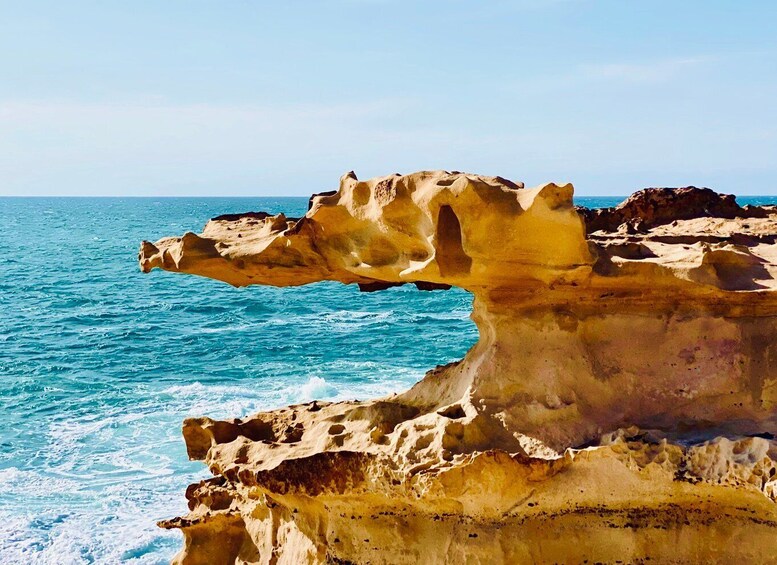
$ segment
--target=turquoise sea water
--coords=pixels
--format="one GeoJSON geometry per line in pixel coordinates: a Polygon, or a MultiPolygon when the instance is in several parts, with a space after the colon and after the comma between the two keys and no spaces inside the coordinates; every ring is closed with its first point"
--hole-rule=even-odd
{"type": "MultiPolygon", "coordinates": [[[[421,292],[407,286],[376,293],[359,293],[356,287],[329,283],[283,289],[256,287],[237,289],[208,279],[157,272],[142,276],[135,260],[140,240],[200,230],[208,218],[220,214],[256,210],[301,215],[306,210],[307,198],[182,198],[162,199],[0,198],[0,535],[0,563],[165,563],[179,549],[180,533],[158,530],[154,521],[185,513],[184,487],[209,475],[201,462],[188,462],[180,433],[181,421],[188,416],[237,417],[264,409],[316,398],[337,399],[374,397],[407,388],[433,366],[460,358],[477,338],[469,317],[471,297],[464,291],[421,292]]],[[[580,198],[577,202],[589,206],[615,205],[620,198],[580,198]]],[[[741,203],[777,203],[777,198],[739,199],[741,203]]]]}

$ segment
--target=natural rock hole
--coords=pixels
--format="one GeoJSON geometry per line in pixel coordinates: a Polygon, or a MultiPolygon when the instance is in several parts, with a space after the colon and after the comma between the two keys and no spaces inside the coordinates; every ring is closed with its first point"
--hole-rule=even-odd
{"type": "Polygon", "coordinates": [[[436,259],[442,276],[468,274],[473,260],[464,252],[461,227],[459,220],[452,208],[447,205],[440,207],[436,236],[436,259]]]}
{"type": "Polygon", "coordinates": [[[458,419],[466,417],[466,413],[460,404],[455,404],[437,412],[440,415],[452,419],[458,419]]]}

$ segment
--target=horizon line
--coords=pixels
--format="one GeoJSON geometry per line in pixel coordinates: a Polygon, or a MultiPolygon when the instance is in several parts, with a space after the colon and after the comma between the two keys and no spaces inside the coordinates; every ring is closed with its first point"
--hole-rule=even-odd
{"type": "MultiPolygon", "coordinates": [[[[312,194],[308,196],[300,195],[258,195],[254,196],[246,195],[170,195],[148,196],[126,195],[76,195],[0,195],[0,199],[58,199],[77,198],[84,199],[115,198],[138,199],[179,199],[190,198],[213,199],[242,198],[246,199],[267,198],[295,198],[308,199],[316,194],[312,194]]],[[[573,198],[626,198],[640,191],[639,190],[626,194],[617,194],[613,195],[603,194],[585,195],[587,194],[573,195],[573,198]]],[[[777,199],[777,193],[763,194],[741,194],[722,192],[717,193],[723,195],[731,194],[737,198],[773,197],[777,199]]]]}

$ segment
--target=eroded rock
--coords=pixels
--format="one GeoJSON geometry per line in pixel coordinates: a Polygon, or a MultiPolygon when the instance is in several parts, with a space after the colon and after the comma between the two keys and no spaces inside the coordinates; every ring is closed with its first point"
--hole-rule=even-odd
{"type": "Polygon", "coordinates": [[[460,362],[436,368],[406,393],[368,402],[309,403],[232,421],[187,419],[183,431],[190,457],[204,460],[215,477],[188,488],[190,515],[160,524],[184,531],[185,544],[177,563],[324,563],[721,562],[772,562],[777,554],[777,375],[776,210],[769,208],[740,208],[733,198],[704,189],[650,189],[605,212],[575,210],[571,187],[551,184],[529,189],[501,178],[437,171],[359,181],[352,172],[342,177],[339,191],[312,196],[309,211],[301,220],[257,213],[223,216],[210,221],[203,232],[141,244],[140,267],[203,275],[235,284],[297,285],[323,280],[353,283],[370,292],[410,282],[425,290],[461,286],[474,294],[473,316],[481,338],[460,362]]]}

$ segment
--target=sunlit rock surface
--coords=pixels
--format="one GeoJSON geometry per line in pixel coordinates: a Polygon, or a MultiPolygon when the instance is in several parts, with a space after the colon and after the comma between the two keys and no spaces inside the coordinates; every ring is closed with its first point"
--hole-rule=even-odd
{"type": "Polygon", "coordinates": [[[146,273],[154,268],[206,276],[240,286],[252,284],[291,286],[326,280],[357,284],[366,292],[412,282],[424,291],[459,286],[474,294],[473,317],[481,337],[462,361],[433,369],[408,392],[374,401],[306,404],[231,421],[188,419],[182,428],[190,457],[203,460],[215,476],[186,490],[191,513],[160,525],[183,530],[185,543],[176,563],[330,563],[731,562],[777,562],[777,292],[777,209],[738,206],[733,197],[691,187],[639,191],[617,208],[593,211],[573,207],[572,186],[551,184],[529,189],[503,178],[437,171],[359,181],[352,172],[343,177],[338,191],[312,196],[308,213],[300,220],[254,212],[211,219],[202,233],[142,243],[139,262],[146,273]]]}

